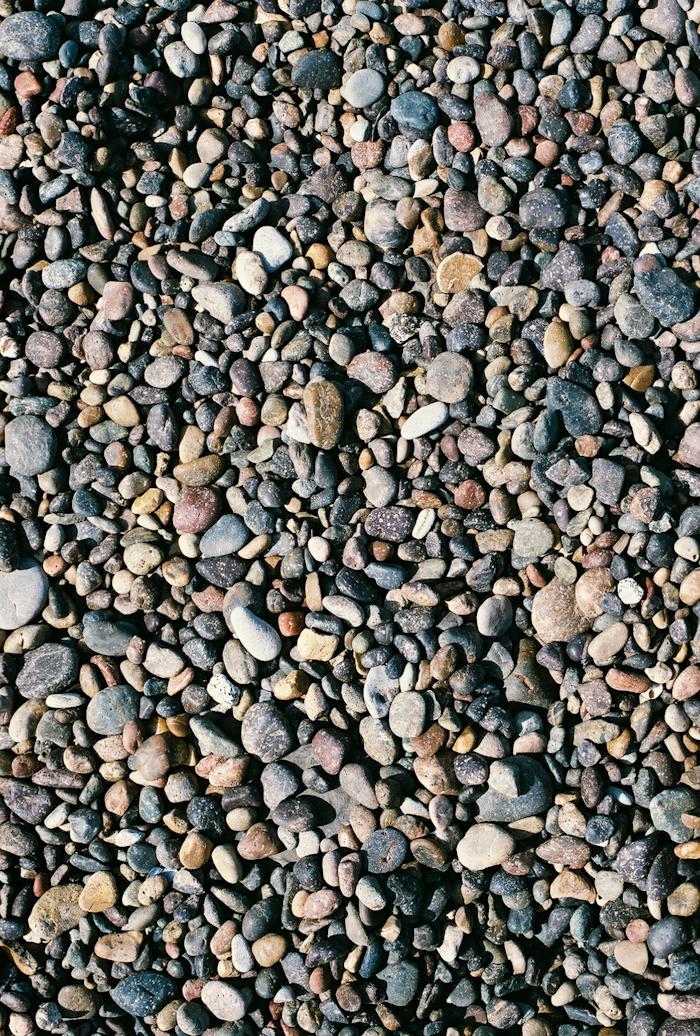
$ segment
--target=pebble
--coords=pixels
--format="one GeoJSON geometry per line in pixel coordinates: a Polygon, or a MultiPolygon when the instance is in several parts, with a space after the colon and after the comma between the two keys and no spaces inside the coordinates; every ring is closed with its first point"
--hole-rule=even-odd
{"type": "Polygon", "coordinates": [[[257,659],[261,661],[270,661],[279,655],[281,648],[281,641],[278,633],[265,621],[242,605],[232,610],[228,617],[228,624],[243,646],[257,659]]]}
{"type": "Polygon", "coordinates": [[[59,28],[54,20],[36,11],[24,11],[20,13],[5,16],[0,27],[0,50],[6,57],[16,61],[44,61],[55,57],[59,49],[60,39],[59,28]]]}

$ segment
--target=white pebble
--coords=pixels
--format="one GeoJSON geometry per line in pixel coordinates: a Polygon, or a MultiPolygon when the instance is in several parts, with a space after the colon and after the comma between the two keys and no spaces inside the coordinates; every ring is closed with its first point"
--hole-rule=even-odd
{"type": "Polygon", "coordinates": [[[408,417],[401,430],[401,436],[408,441],[428,434],[439,428],[448,418],[448,406],[442,402],[434,402],[418,409],[408,417]]]}

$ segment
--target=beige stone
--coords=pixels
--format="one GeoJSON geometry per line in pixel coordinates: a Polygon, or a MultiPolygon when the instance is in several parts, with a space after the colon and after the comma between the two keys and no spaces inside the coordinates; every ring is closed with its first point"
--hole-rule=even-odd
{"type": "Polygon", "coordinates": [[[595,664],[599,665],[612,659],[623,650],[629,635],[629,626],[622,622],[612,624],[593,638],[588,647],[589,653],[595,664]]]}
{"type": "Polygon", "coordinates": [[[439,290],[447,294],[453,294],[470,287],[472,279],[482,271],[484,265],[477,256],[459,252],[455,252],[441,261],[436,273],[437,282],[439,290]]]}
{"type": "Polygon", "coordinates": [[[576,344],[566,324],[562,322],[555,321],[550,324],[545,333],[543,344],[543,352],[545,360],[550,368],[559,368],[567,362],[575,348],[576,344]]]}
{"type": "Polygon", "coordinates": [[[46,891],[34,905],[28,919],[30,934],[25,937],[27,941],[40,942],[47,942],[77,926],[80,920],[87,912],[78,904],[83,891],[83,886],[78,884],[53,887],[46,891]]]}
{"type": "Polygon", "coordinates": [[[321,634],[309,629],[303,629],[298,639],[296,649],[300,657],[305,660],[330,661],[335,655],[338,649],[339,641],[338,636],[321,634]]]}
{"type": "Polygon", "coordinates": [[[649,960],[649,956],[647,948],[644,943],[636,943],[625,940],[622,940],[615,945],[614,952],[615,959],[621,967],[633,974],[642,974],[646,971],[649,960]]]}
{"type": "Polygon", "coordinates": [[[700,911],[700,891],[697,886],[690,882],[684,882],[675,889],[670,895],[667,900],[668,913],[675,916],[688,917],[693,916],[700,911]]]}
{"type": "Polygon", "coordinates": [[[557,875],[550,887],[550,895],[552,899],[571,898],[592,903],[596,900],[595,890],[580,872],[566,868],[557,875]]]}
{"type": "Polygon", "coordinates": [[[118,897],[117,882],[110,871],[98,871],[89,876],[79,897],[78,904],[81,909],[89,913],[98,913],[108,909],[115,905],[118,897]]]}
{"type": "Polygon", "coordinates": [[[96,956],[102,959],[122,963],[132,963],[137,959],[143,939],[143,932],[130,931],[105,935],[97,939],[94,950],[96,956]]]}
{"type": "Polygon", "coordinates": [[[579,634],[589,629],[592,624],[592,619],[584,615],[578,607],[574,587],[565,585],[555,577],[548,585],[538,591],[534,598],[532,613],[532,622],[541,641],[546,644],[555,641],[569,641],[579,634]]]}
{"type": "Polygon", "coordinates": [[[593,620],[603,614],[603,610],[600,604],[600,598],[605,593],[613,591],[616,584],[608,568],[596,568],[584,571],[579,578],[575,586],[575,598],[576,604],[581,614],[593,620]]]}
{"type": "Polygon", "coordinates": [[[104,403],[103,408],[108,417],[117,424],[124,427],[133,427],[137,425],[141,422],[141,417],[134,403],[126,396],[118,396],[104,403]]]}
{"type": "Polygon", "coordinates": [[[195,870],[205,866],[211,857],[212,849],[212,842],[200,833],[192,831],[186,837],[179,851],[179,859],[184,868],[191,870],[195,870]]]}
{"type": "Polygon", "coordinates": [[[475,825],[469,829],[457,846],[457,856],[462,865],[472,871],[482,871],[501,864],[511,856],[515,847],[515,840],[507,831],[497,825],[489,823],[475,825]]]}
{"type": "Polygon", "coordinates": [[[684,578],[680,586],[679,593],[680,598],[683,603],[691,607],[700,601],[700,569],[695,569],[684,578]]]}
{"type": "Polygon", "coordinates": [[[261,967],[271,967],[278,963],[284,955],[286,951],[286,939],[283,935],[272,933],[268,933],[255,941],[251,947],[252,954],[257,962],[261,967]]]}

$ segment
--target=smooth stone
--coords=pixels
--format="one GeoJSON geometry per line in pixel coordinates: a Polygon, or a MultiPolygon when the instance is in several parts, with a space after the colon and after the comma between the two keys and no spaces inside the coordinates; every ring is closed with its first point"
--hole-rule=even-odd
{"type": "Polygon", "coordinates": [[[245,996],[231,984],[220,980],[206,982],[202,988],[201,995],[202,1003],[218,1020],[229,1022],[236,1022],[241,1020],[245,1015],[249,998],[245,996]]]}
{"type": "Polygon", "coordinates": [[[341,89],[342,95],[351,106],[358,109],[369,107],[382,97],[385,91],[384,77],[374,69],[362,68],[353,73],[341,89]]]}
{"type": "Polygon", "coordinates": [[[32,623],[40,613],[46,604],[49,586],[49,580],[42,568],[34,559],[22,558],[14,572],[0,572],[0,630],[14,630],[32,623]]]}
{"type": "Polygon", "coordinates": [[[253,238],[252,250],[259,254],[268,273],[274,272],[287,263],[292,256],[293,252],[291,243],[275,228],[267,226],[262,226],[257,229],[253,238]]]}
{"type": "Polygon", "coordinates": [[[173,998],[178,990],[178,985],[172,977],[165,973],[145,970],[134,972],[121,980],[110,992],[112,999],[125,1013],[141,1018],[154,1014],[169,1000],[173,998]]]}
{"type": "Polygon", "coordinates": [[[247,608],[242,606],[238,606],[232,610],[227,620],[229,627],[239,640],[245,649],[255,658],[260,661],[270,661],[279,656],[282,646],[280,636],[274,628],[247,608]]]}
{"type": "Polygon", "coordinates": [[[223,516],[205,531],[199,543],[199,547],[202,557],[218,557],[236,553],[250,540],[251,534],[242,519],[237,515],[230,514],[223,516]]]}
{"type": "Polygon", "coordinates": [[[426,714],[426,701],[420,693],[413,691],[407,691],[398,693],[391,703],[389,710],[389,725],[392,733],[401,738],[410,738],[419,736],[423,732],[426,714]]]}
{"type": "Polygon", "coordinates": [[[195,285],[191,291],[192,296],[197,303],[216,320],[224,324],[230,323],[245,307],[245,295],[238,285],[230,283],[221,282],[195,285]]]}
{"type": "Polygon", "coordinates": [[[138,718],[139,706],[139,697],[136,691],[126,685],[117,685],[98,692],[88,703],[86,713],[86,720],[89,728],[96,733],[103,735],[110,735],[121,734],[126,724],[138,718]]]}
{"type": "Polygon", "coordinates": [[[448,418],[448,408],[444,402],[435,402],[421,407],[408,417],[401,428],[401,435],[405,440],[412,440],[427,435],[439,428],[448,418]]]}
{"type": "Polygon", "coordinates": [[[664,790],[651,799],[649,806],[652,822],[657,829],[666,833],[673,842],[680,843],[687,841],[693,837],[692,829],[685,826],[681,818],[684,813],[693,813],[697,811],[700,800],[694,791],[686,787],[679,787],[664,790]]]}
{"type": "Polygon", "coordinates": [[[46,943],[77,926],[87,912],[78,904],[84,887],[78,884],[68,884],[49,889],[43,893],[34,905],[28,918],[28,922],[33,941],[46,943]]]}
{"type": "Polygon", "coordinates": [[[472,871],[481,871],[503,864],[512,854],[515,847],[515,840],[506,830],[494,824],[489,823],[477,824],[470,828],[458,844],[456,850],[459,861],[463,866],[472,871]]]}
{"type": "Polygon", "coordinates": [[[327,90],[336,88],[340,85],[342,76],[342,66],[338,57],[331,51],[327,49],[321,49],[302,54],[294,64],[292,70],[292,81],[293,85],[303,89],[316,89],[327,90]]]}
{"type": "Polygon", "coordinates": [[[344,403],[342,394],[336,385],[329,381],[312,381],[304,387],[303,402],[306,413],[308,433],[311,445],[323,450],[331,450],[336,446],[342,434],[344,415],[344,403]]]}
{"type": "Polygon", "coordinates": [[[555,577],[550,583],[535,594],[531,616],[533,625],[541,641],[546,644],[557,641],[568,642],[579,634],[589,629],[593,620],[580,611],[577,604],[575,587],[564,584],[555,577]]]}
{"type": "MultiPolygon", "coordinates": [[[[472,389],[474,376],[471,362],[465,357],[458,353],[445,352],[430,363],[426,375],[426,385],[428,393],[437,400],[446,404],[461,402],[467,398],[472,389]]],[[[416,413],[424,413],[430,407],[423,407],[416,413]]],[[[404,438],[409,438],[405,433],[405,424],[401,432],[404,438]]],[[[408,418],[407,423],[413,418],[415,414],[408,418]]]]}
{"type": "Polygon", "coordinates": [[[21,416],[8,423],[5,429],[5,457],[12,471],[23,476],[33,476],[47,471],[53,464],[57,448],[56,433],[44,420],[33,416],[21,416]]]}
{"type": "Polygon", "coordinates": [[[276,705],[266,702],[253,704],[244,715],[241,730],[241,742],[246,751],[258,757],[265,763],[271,763],[285,756],[292,748],[294,740],[284,715],[276,705]]]}
{"type": "Polygon", "coordinates": [[[33,699],[44,699],[65,689],[78,682],[80,667],[79,659],[74,646],[65,644],[45,644],[24,654],[24,664],[16,679],[16,686],[23,697],[33,699]]]}
{"type": "Polygon", "coordinates": [[[60,34],[57,22],[44,14],[33,11],[26,11],[6,16],[0,25],[0,52],[8,58],[17,61],[45,61],[56,56],[60,43],[60,34]]]}

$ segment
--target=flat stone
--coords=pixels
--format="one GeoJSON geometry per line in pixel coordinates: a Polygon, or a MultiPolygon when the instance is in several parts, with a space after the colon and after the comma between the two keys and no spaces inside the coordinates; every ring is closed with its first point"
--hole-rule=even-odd
{"type": "Polygon", "coordinates": [[[28,918],[28,922],[33,942],[48,942],[77,926],[86,911],[78,904],[84,887],[75,883],[48,889],[34,905],[28,918]]]}
{"type": "Polygon", "coordinates": [[[550,583],[535,594],[532,611],[532,622],[539,637],[545,644],[557,641],[569,641],[579,634],[589,629],[593,620],[580,611],[577,604],[575,587],[563,584],[556,576],[550,583]]]}
{"type": "Polygon", "coordinates": [[[199,305],[215,319],[224,324],[228,323],[245,308],[245,295],[237,284],[221,282],[195,285],[192,289],[191,295],[199,305]]]}
{"type": "Polygon", "coordinates": [[[24,11],[4,18],[0,27],[0,50],[6,57],[16,61],[45,61],[56,56],[60,43],[60,33],[56,21],[39,12],[31,11],[24,11]]]}
{"type": "Polygon", "coordinates": [[[384,77],[375,69],[363,68],[353,73],[341,89],[342,94],[347,102],[354,108],[362,108],[369,107],[382,97],[385,91],[384,77]]]}
{"type": "Polygon", "coordinates": [[[336,385],[329,381],[313,381],[306,385],[303,395],[303,402],[306,413],[309,438],[312,445],[324,450],[331,450],[336,446],[343,432],[344,408],[343,396],[336,385]]]}
{"type": "Polygon", "coordinates": [[[262,226],[257,229],[253,238],[252,250],[260,256],[267,272],[271,273],[277,270],[287,263],[292,256],[293,252],[292,245],[279,231],[272,227],[262,226]]]}

